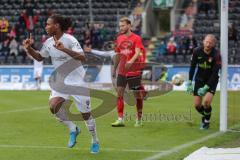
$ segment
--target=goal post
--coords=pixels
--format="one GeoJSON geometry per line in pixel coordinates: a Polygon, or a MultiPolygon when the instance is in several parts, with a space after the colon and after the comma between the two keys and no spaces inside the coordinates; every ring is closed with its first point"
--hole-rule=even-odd
{"type": "Polygon", "coordinates": [[[227,107],[228,101],[227,103],[228,95],[227,88],[228,66],[228,5],[229,1],[227,0],[221,0],[221,19],[220,42],[220,48],[222,60],[222,66],[220,80],[220,85],[221,83],[220,90],[220,127],[219,127],[221,132],[226,132],[227,130],[227,107]]]}

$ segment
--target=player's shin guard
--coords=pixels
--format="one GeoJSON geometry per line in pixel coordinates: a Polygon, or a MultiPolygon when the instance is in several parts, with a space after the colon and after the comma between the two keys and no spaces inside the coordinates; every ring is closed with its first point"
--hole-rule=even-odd
{"type": "Polygon", "coordinates": [[[136,99],[137,103],[136,105],[137,111],[137,120],[141,120],[142,116],[143,103],[143,99],[136,99]]]}
{"type": "Polygon", "coordinates": [[[55,113],[56,118],[61,122],[67,126],[69,128],[70,132],[72,132],[76,131],[76,126],[71,120],[70,122],[68,115],[67,117],[67,112],[66,112],[64,104],[66,103],[63,103],[63,104],[60,108],[57,113],[55,113]]]}
{"type": "Polygon", "coordinates": [[[98,143],[98,141],[96,129],[95,119],[91,116],[90,116],[88,120],[85,120],[85,123],[88,129],[90,134],[91,134],[92,138],[92,143],[98,143]]]}
{"type": "Polygon", "coordinates": [[[205,121],[209,122],[211,117],[212,107],[210,106],[205,108],[204,109],[204,115],[205,121]]]}
{"type": "Polygon", "coordinates": [[[204,107],[202,106],[198,106],[194,108],[198,111],[196,112],[200,113],[202,115],[204,115],[204,107]]]}
{"type": "Polygon", "coordinates": [[[121,121],[123,118],[123,114],[124,106],[124,102],[123,97],[118,97],[117,100],[117,105],[118,117],[121,121]]]}

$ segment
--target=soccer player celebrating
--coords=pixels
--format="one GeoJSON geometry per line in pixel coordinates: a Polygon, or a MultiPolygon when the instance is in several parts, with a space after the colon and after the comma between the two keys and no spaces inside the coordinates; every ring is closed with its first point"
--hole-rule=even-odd
{"type": "Polygon", "coordinates": [[[187,92],[194,95],[194,105],[196,109],[202,116],[202,121],[200,129],[208,129],[210,125],[210,120],[212,108],[211,105],[216,89],[218,82],[219,76],[218,76],[220,68],[221,68],[221,57],[219,51],[218,51],[214,48],[216,43],[216,39],[213,34],[209,34],[207,35],[206,35],[203,41],[203,47],[199,47],[195,49],[194,50],[191,61],[191,65],[189,73],[189,80],[187,83],[187,92]],[[194,90],[193,88],[192,81],[195,73],[195,69],[197,65],[197,72],[195,76],[195,81],[194,90]]]}
{"type": "MultiPolygon", "coordinates": [[[[41,61],[46,57],[51,57],[53,65],[56,70],[58,67],[72,59],[83,61],[85,60],[85,56],[83,51],[79,43],[76,38],[68,34],[64,33],[68,28],[72,24],[69,18],[64,17],[56,14],[49,17],[47,21],[45,29],[47,33],[50,37],[44,42],[43,46],[40,51],[34,50],[31,46],[33,41],[31,34],[29,39],[24,40],[23,44],[28,53],[36,60],[41,61]]],[[[64,105],[69,98],[71,95],[75,100],[77,108],[82,114],[83,118],[90,133],[92,137],[92,144],[90,149],[91,153],[99,153],[99,144],[96,131],[96,126],[95,121],[91,115],[90,110],[90,96],[76,95],[66,94],[58,92],[52,89],[51,94],[49,100],[50,109],[51,113],[55,115],[57,119],[68,127],[70,131],[70,136],[68,144],[69,149],[75,145],[77,136],[80,132],[80,128],[75,125],[68,117],[64,105]]],[[[65,82],[69,85],[79,85],[79,82],[84,82],[83,78],[85,73],[83,66],[80,66],[73,71],[66,77],[65,82]]]]}
{"type": "Polygon", "coordinates": [[[143,97],[142,92],[144,89],[141,83],[141,71],[144,65],[145,61],[145,51],[142,42],[141,37],[131,32],[131,22],[128,18],[124,17],[120,19],[119,25],[120,29],[120,34],[116,40],[115,50],[116,54],[115,58],[114,63],[113,77],[117,76],[117,105],[118,119],[111,125],[114,127],[124,126],[123,116],[124,104],[123,96],[127,83],[129,88],[129,89],[133,90],[136,99],[136,103],[137,111],[135,127],[143,126],[142,125],[141,117],[142,119],[143,97]]]}

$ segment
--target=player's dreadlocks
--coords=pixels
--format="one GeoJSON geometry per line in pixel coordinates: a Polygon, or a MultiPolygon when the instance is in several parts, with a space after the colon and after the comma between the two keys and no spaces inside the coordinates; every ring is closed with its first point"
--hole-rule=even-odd
{"type": "Polygon", "coordinates": [[[49,17],[49,18],[53,19],[54,23],[58,23],[59,24],[61,29],[63,32],[67,30],[72,24],[72,23],[71,19],[67,17],[62,17],[64,16],[57,14],[55,14],[49,17]]]}

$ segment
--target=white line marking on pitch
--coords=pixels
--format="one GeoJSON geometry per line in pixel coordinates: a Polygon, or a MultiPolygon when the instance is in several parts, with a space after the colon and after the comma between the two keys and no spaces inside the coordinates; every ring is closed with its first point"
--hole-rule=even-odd
{"type": "MultiPolygon", "coordinates": [[[[71,150],[90,150],[86,148],[76,148],[78,147],[73,148],[69,149],[71,148],[56,146],[50,146],[42,145],[44,146],[38,145],[10,145],[0,144],[0,148],[9,148],[13,149],[11,148],[24,149],[54,149],[71,150]]],[[[99,150],[106,151],[113,151],[130,152],[140,152],[153,153],[166,152],[164,151],[149,150],[141,149],[128,149],[112,148],[103,148],[99,150]]]]}
{"type": "Polygon", "coordinates": [[[7,111],[0,112],[0,114],[4,114],[13,113],[21,112],[32,111],[39,110],[47,108],[47,106],[43,106],[39,107],[31,108],[23,109],[19,109],[7,111]]]}
{"type": "Polygon", "coordinates": [[[165,151],[166,152],[161,152],[152,156],[146,158],[143,160],[158,160],[163,157],[179,151],[194,145],[199,143],[203,142],[212,138],[216,138],[218,136],[224,134],[221,132],[216,132],[214,133],[213,133],[209,135],[204,137],[190,142],[177,146],[165,151]]]}

